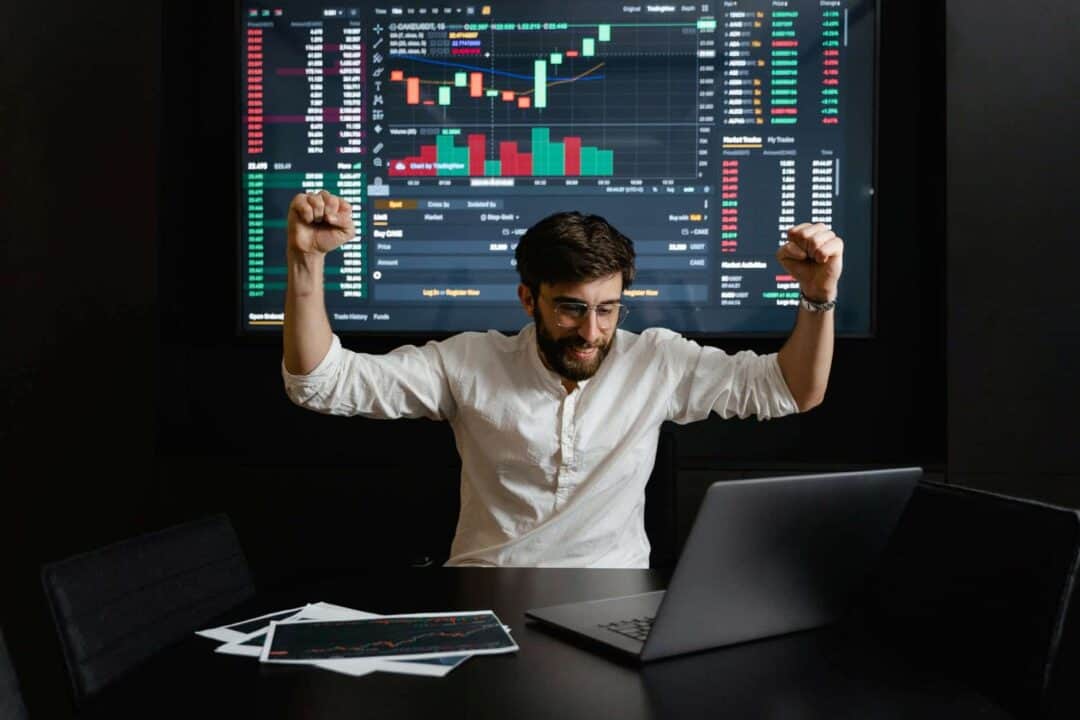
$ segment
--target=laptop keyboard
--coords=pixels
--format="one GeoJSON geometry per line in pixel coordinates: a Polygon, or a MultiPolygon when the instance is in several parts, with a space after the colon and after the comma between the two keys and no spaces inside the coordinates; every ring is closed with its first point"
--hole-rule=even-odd
{"type": "Polygon", "coordinates": [[[636,640],[644,641],[648,635],[652,627],[654,617],[645,617],[637,618],[601,624],[598,626],[600,627],[636,640]]]}

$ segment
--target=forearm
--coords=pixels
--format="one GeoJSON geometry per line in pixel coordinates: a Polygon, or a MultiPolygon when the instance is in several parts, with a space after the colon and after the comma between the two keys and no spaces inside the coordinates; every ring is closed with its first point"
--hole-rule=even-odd
{"type": "Polygon", "coordinates": [[[834,342],[834,311],[812,312],[800,307],[793,332],[778,353],[778,362],[787,385],[801,412],[805,412],[821,403],[824,398],[832,361],[834,342]]]}
{"type": "Polygon", "coordinates": [[[326,312],[323,287],[324,269],[324,256],[318,253],[304,254],[289,252],[287,259],[287,283],[283,332],[285,369],[292,374],[306,374],[311,372],[325,356],[332,344],[332,332],[326,312]]]}

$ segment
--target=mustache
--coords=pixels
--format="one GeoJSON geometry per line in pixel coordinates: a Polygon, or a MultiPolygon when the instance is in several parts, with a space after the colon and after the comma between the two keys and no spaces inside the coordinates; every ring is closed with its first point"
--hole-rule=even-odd
{"type": "Polygon", "coordinates": [[[598,349],[603,347],[604,343],[600,341],[596,343],[591,343],[579,336],[572,336],[556,340],[556,343],[562,348],[573,349],[577,350],[594,348],[598,349]]]}

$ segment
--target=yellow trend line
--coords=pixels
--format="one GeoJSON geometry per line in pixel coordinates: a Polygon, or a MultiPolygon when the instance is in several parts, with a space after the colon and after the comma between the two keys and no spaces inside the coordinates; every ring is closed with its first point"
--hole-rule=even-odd
{"type": "MultiPolygon", "coordinates": [[[[603,67],[605,63],[602,62],[591,68],[572,78],[546,83],[546,87],[552,87],[556,85],[572,82],[576,81],[594,72],[603,67]]],[[[515,95],[525,95],[535,92],[535,87],[533,89],[519,93],[515,95]]]]}

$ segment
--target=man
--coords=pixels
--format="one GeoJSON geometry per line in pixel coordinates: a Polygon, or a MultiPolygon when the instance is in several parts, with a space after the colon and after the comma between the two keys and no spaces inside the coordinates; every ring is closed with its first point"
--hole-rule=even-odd
{"type": "Polygon", "coordinates": [[[534,322],[515,336],[472,332],[378,356],[345,351],[329,326],[323,298],[323,257],[355,235],[349,203],[324,191],[294,197],[288,215],[288,281],[285,312],[283,373],[287,394],[296,404],[323,413],[381,418],[422,417],[450,421],[462,459],[461,510],[448,565],[491,565],[648,567],[650,546],[644,530],[644,489],[652,469],[661,424],[667,419],[681,424],[703,419],[710,414],[767,419],[813,408],[823,400],[832,358],[834,301],[841,270],[843,241],[822,224],[802,224],[792,228],[776,259],[800,284],[804,297],[793,331],[779,353],[762,356],[746,351],[733,355],[689,341],[666,329],[651,329],[637,335],[620,329],[622,292],[634,279],[633,243],[598,216],[558,213],[529,228],[516,249],[520,302],[534,322]]]}

